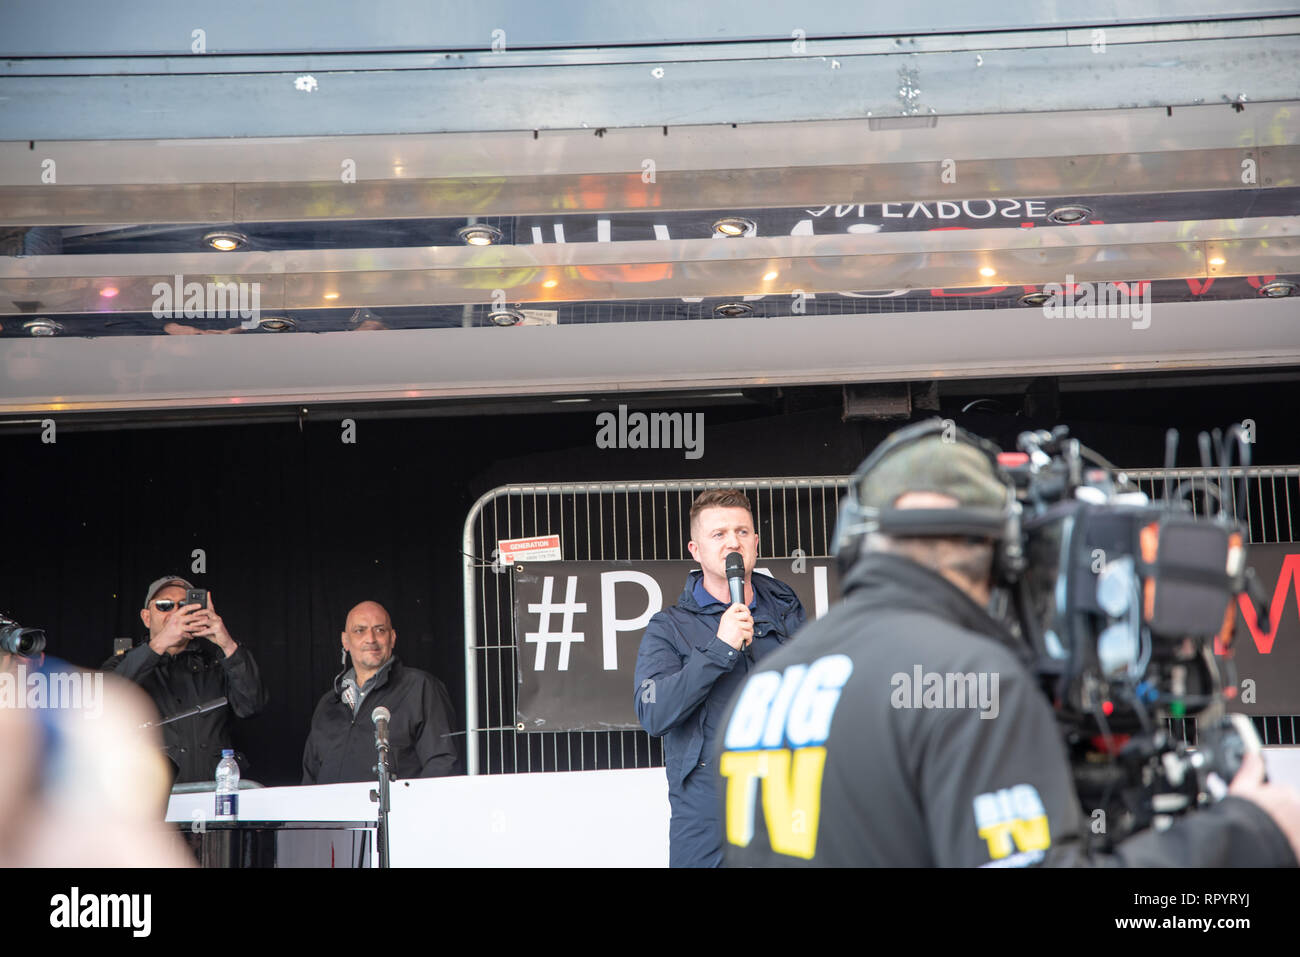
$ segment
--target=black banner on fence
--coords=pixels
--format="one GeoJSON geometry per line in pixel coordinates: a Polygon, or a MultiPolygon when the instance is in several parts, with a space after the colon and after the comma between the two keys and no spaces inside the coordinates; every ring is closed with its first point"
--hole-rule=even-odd
{"type": "MultiPolygon", "coordinates": [[[[634,709],[634,670],[640,639],[650,618],[665,607],[676,604],[690,571],[700,567],[693,561],[623,562],[576,561],[515,565],[515,631],[519,684],[515,719],[528,731],[580,731],[640,729],[634,709]]],[[[756,571],[777,577],[795,590],[810,620],[821,615],[839,597],[837,572],[833,558],[759,560],[756,571]]]]}
{"type": "MultiPolygon", "coordinates": [[[[678,601],[689,572],[699,567],[692,561],[625,562],[572,561],[516,565],[514,624],[518,666],[517,720],[526,731],[585,731],[639,729],[634,707],[634,669],[640,639],[651,616],[678,601]]],[[[1300,715],[1300,546],[1293,544],[1256,545],[1250,548],[1250,561],[1272,605],[1266,630],[1246,597],[1239,598],[1234,645],[1239,684],[1237,696],[1228,702],[1228,709],[1250,715],[1300,715]]],[[[839,576],[833,559],[761,560],[756,570],[776,576],[794,588],[812,621],[839,598],[839,576]]]]}

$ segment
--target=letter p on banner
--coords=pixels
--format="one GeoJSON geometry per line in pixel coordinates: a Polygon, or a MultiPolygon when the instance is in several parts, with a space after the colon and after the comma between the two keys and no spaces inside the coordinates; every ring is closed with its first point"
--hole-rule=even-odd
{"type": "MultiPolygon", "coordinates": [[[[652,576],[640,571],[628,570],[601,573],[602,653],[603,670],[617,671],[617,638],[620,633],[632,633],[638,635],[644,630],[651,617],[663,607],[662,591],[652,576]],[[616,587],[618,583],[635,584],[644,589],[645,605],[637,614],[630,618],[618,618],[616,606],[616,587]]],[[[652,682],[649,698],[646,703],[654,703],[654,694],[652,682]]]]}

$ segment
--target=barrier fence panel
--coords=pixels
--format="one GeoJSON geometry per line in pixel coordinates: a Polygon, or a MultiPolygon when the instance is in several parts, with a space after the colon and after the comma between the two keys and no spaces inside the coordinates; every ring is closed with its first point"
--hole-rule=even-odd
{"type": "Polygon", "coordinates": [[[747,494],[754,509],[760,560],[793,560],[799,548],[807,558],[827,557],[840,499],[847,480],[841,477],[803,478],[633,482],[500,487],[482,496],[466,520],[464,546],[466,662],[466,709],[470,722],[467,749],[469,773],[587,770],[660,766],[663,762],[661,741],[641,731],[525,732],[516,723],[516,647],[513,629],[513,575],[496,560],[499,540],[559,534],[563,561],[691,560],[686,546],[691,502],[706,489],[737,487],[747,494]]]}
{"type": "MultiPolygon", "coordinates": [[[[463,554],[466,661],[467,765],[470,774],[613,769],[662,766],[662,742],[639,730],[526,732],[516,721],[517,649],[514,631],[514,575],[499,560],[499,541],[558,534],[562,561],[622,561],[691,560],[686,547],[689,510],[694,497],[706,489],[735,487],[745,491],[754,507],[761,563],[829,557],[831,538],[848,477],[822,477],[560,484],[503,486],[486,493],[470,510],[464,528],[463,554]]],[[[1300,514],[1300,468],[1250,468],[1242,513],[1253,543],[1294,543],[1300,514]]],[[[1125,471],[1153,500],[1164,497],[1167,478],[1171,494],[1188,497],[1196,514],[1205,514],[1218,493],[1220,470],[1184,469],[1138,469],[1125,471]]],[[[1296,745],[1300,717],[1293,715],[1252,716],[1264,744],[1296,745]]],[[[1229,470],[1228,508],[1240,497],[1241,468],[1229,470]]],[[[1193,719],[1170,724],[1190,742],[1196,741],[1193,719]]]]}

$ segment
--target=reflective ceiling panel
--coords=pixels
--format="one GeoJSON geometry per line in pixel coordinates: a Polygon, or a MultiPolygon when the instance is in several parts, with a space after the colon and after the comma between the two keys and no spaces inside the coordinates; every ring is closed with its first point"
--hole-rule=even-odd
{"type": "Polygon", "coordinates": [[[645,333],[711,342],[726,329],[748,349],[743,363],[715,357],[714,378],[732,385],[1300,363],[1300,17],[1263,3],[1225,18],[1194,2],[1131,3],[1120,16],[1059,19],[1053,2],[921,3],[866,24],[858,5],[831,2],[787,20],[751,5],[676,3],[563,20],[567,8],[484,3],[449,27],[403,3],[361,25],[343,3],[324,3],[288,53],[284,13],[259,6],[261,36],[250,35],[248,4],[205,9],[207,48],[190,56],[161,28],[185,5],[160,4],[132,33],[88,2],[62,31],[35,28],[49,9],[20,0],[0,12],[0,212],[0,410],[139,408],[306,401],[314,395],[384,400],[686,385],[710,378],[709,364],[677,370],[673,351],[646,347],[645,333]],[[1085,295],[1151,307],[1134,322],[1052,318],[1052,306],[1085,295]],[[336,333],[349,333],[342,355],[402,368],[399,382],[378,382],[370,369],[338,361],[336,333]],[[555,376],[529,367],[544,357],[555,376]]]}

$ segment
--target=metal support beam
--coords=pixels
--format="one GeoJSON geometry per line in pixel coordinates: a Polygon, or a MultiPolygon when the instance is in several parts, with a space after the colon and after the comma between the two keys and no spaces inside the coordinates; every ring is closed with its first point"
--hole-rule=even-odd
{"type": "Polygon", "coordinates": [[[798,54],[745,60],[709,59],[707,48],[683,51],[675,62],[549,64],[525,67],[475,66],[452,69],[318,70],[307,74],[288,56],[278,72],[201,74],[11,75],[0,78],[0,140],[149,139],[479,132],[765,123],[774,121],[917,117],[1269,102],[1296,98],[1295,64],[1300,61],[1300,35],[1284,35],[1108,44],[1102,53],[1085,44],[923,53],[901,43],[896,52],[838,56],[798,54]]]}
{"type": "Polygon", "coordinates": [[[699,389],[704,382],[718,390],[749,386],[802,385],[1179,370],[1283,367],[1300,364],[1300,311],[1295,300],[1153,304],[1150,325],[1141,329],[1122,319],[1051,319],[1032,309],[735,320],[338,333],[303,336],[202,336],[101,339],[25,339],[0,342],[0,413],[15,415],[104,410],[140,410],[202,407],[230,409],[301,402],[312,404],[485,396],[566,396],[699,389]]]}

